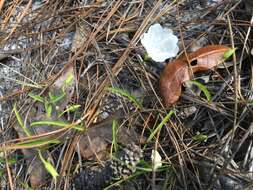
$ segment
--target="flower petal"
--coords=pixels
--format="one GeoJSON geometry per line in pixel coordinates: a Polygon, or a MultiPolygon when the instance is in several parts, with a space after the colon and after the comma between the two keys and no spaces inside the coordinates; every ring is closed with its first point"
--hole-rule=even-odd
{"type": "Polygon", "coordinates": [[[153,60],[158,62],[162,62],[169,58],[176,56],[179,50],[179,48],[177,44],[178,40],[177,36],[173,35],[173,31],[172,30],[167,28],[163,28],[160,24],[157,23],[153,25],[148,29],[148,32],[144,33],[141,37],[141,42],[148,54],[153,60]]]}
{"type": "Polygon", "coordinates": [[[159,153],[158,151],[154,150],[152,150],[151,160],[152,160],[154,170],[156,171],[158,168],[162,166],[162,161],[161,163],[162,158],[159,153]]]}

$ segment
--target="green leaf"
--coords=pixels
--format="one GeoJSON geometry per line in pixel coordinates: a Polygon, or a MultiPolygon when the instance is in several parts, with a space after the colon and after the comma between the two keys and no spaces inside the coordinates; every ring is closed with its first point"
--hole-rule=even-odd
{"type": "Polygon", "coordinates": [[[52,105],[47,101],[45,101],[44,105],[46,112],[48,118],[50,118],[52,113],[52,105]]]}
{"type": "Polygon", "coordinates": [[[136,107],[140,109],[142,108],[142,104],[137,100],[137,98],[132,95],[128,92],[124,90],[118,88],[112,87],[108,87],[107,90],[113,93],[120,95],[129,99],[136,107]]]}
{"type": "Polygon", "coordinates": [[[67,112],[73,112],[77,110],[77,109],[81,107],[81,105],[70,105],[72,106],[68,106],[67,109],[62,112],[59,116],[60,117],[67,112]]]}
{"type": "Polygon", "coordinates": [[[115,151],[117,151],[118,147],[117,140],[117,134],[119,126],[117,121],[115,120],[113,120],[112,127],[112,146],[113,146],[115,151]]]}
{"type": "Polygon", "coordinates": [[[223,59],[226,60],[230,58],[235,52],[237,49],[238,48],[231,48],[225,52],[223,56],[223,59]]]}
{"type": "Polygon", "coordinates": [[[23,147],[30,148],[42,146],[49,144],[59,144],[60,142],[59,140],[55,139],[51,140],[47,138],[42,138],[38,139],[34,139],[25,141],[18,143],[15,144],[16,147],[21,147],[19,148],[23,147]]]}
{"type": "Polygon", "coordinates": [[[27,136],[31,136],[32,134],[26,126],[25,126],[23,121],[18,111],[17,112],[16,104],[14,104],[13,110],[16,116],[18,122],[21,127],[27,136]]]}
{"type": "Polygon", "coordinates": [[[54,179],[56,179],[57,175],[58,177],[59,175],[57,171],[52,164],[44,159],[42,155],[41,151],[38,151],[40,160],[41,160],[44,165],[44,166],[49,173],[51,174],[54,179]]]}
{"type": "MultiPolygon", "coordinates": [[[[17,159],[15,158],[8,158],[7,160],[9,165],[12,165],[17,163],[17,159]]],[[[0,158],[0,163],[4,164],[6,162],[5,158],[1,157],[0,158]]]]}
{"type": "MultiPolygon", "coordinates": [[[[48,125],[50,126],[65,127],[66,127],[71,125],[71,123],[60,121],[50,121],[52,120],[48,121],[46,120],[44,121],[39,121],[33,122],[29,125],[32,127],[35,126],[39,126],[43,125],[48,126],[48,125]]],[[[73,128],[79,131],[84,131],[84,129],[82,125],[74,125],[73,128]]]]}
{"type": "Polygon", "coordinates": [[[164,118],[160,124],[156,127],[150,135],[147,140],[147,143],[149,143],[158,132],[159,131],[160,131],[163,126],[167,123],[172,115],[173,113],[174,115],[174,111],[172,109],[164,118]]]}
{"type": "Polygon", "coordinates": [[[197,135],[195,135],[192,139],[196,141],[201,142],[205,141],[209,138],[208,137],[207,135],[199,134],[197,135]]]}
{"type": "Polygon", "coordinates": [[[74,78],[73,74],[69,74],[69,75],[65,81],[65,85],[68,86],[70,86],[72,83],[74,78]]]}
{"type": "Polygon", "coordinates": [[[196,81],[187,81],[187,83],[193,84],[197,86],[204,94],[205,95],[207,100],[210,101],[211,101],[211,95],[207,88],[202,84],[200,82],[196,81]]]}
{"type": "Polygon", "coordinates": [[[29,96],[36,101],[43,103],[44,103],[44,98],[38,95],[36,95],[32,93],[28,93],[28,97],[29,96]]]}
{"type": "Polygon", "coordinates": [[[59,95],[55,95],[50,92],[49,93],[50,103],[54,104],[61,100],[66,94],[65,92],[61,92],[61,94],[59,95]]]}
{"type": "Polygon", "coordinates": [[[0,169],[0,177],[2,177],[4,173],[4,170],[2,169],[0,169]]]}

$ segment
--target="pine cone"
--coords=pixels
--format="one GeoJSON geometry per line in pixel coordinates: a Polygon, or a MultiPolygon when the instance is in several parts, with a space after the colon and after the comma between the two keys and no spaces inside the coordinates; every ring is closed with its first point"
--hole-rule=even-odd
{"type": "Polygon", "coordinates": [[[107,161],[104,167],[101,167],[96,170],[86,169],[82,172],[77,175],[74,179],[73,188],[73,190],[100,190],[104,188],[110,184],[114,179],[124,178],[129,176],[136,171],[136,166],[140,160],[143,156],[142,151],[137,145],[129,145],[118,153],[115,158],[111,158],[113,159],[107,161]]]}

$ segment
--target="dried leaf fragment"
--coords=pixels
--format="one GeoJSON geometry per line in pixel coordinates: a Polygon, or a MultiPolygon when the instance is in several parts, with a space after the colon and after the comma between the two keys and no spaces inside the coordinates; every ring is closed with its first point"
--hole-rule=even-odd
{"type": "Polygon", "coordinates": [[[186,62],[182,60],[175,60],[166,65],[166,66],[161,75],[160,80],[160,92],[163,98],[163,100],[166,106],[168,106],[176,102],[181,94],[181,86],[183,82],[190,80],[190,76],[189,75],[187,62],[186,62]]]}
{"type": "MultiPolygon", "coordinates": [[[[191,65],[193,63],[191,62],[197,61],[197,63],[196,65],[192,65],[191,68],[194,71],[192,72],[205,71],[209,69],[212,69],[220,63],[223,59],[224,53],[228,51],[230,48],[226,46],[222,45],[208,45],[194,52],[189,54],[188,57],[191,65]]],[[[185,60],[186,62],[186,59],[185,60]]]]}
{"type": "Polygon", "coordinates": [[[167,64],[162,73],[160,77],[160,92],[164,102],[165,106],[168,107],[174,104],[179,98],[181,94],[181,85],[192,78],[194,73],[201,71],[205,71],[213,68],[223,61],[224,53],[230,49],[229,47],[222,45],[210,45],[199,49],[192,53],[188,54],[188,59],[185,57],[180,58],[171,62],[167,64]]]}
{"type": "MultiPolygon", "coordinates": [[[[78,148],[83,158],[90,160],[98,159],[101,160],[105,160],[106,158],[106,151],[108,147],[111,143],[113,139],[112,124],[115,118],[119,119],[123,116],[119,116],[115,115],[117,116],[112,116],[98,123],[94,124],[89,128],[88,128],[86,132],[80,136],[79,144],[80,145],[76,147],[78,153],[78,148]]],[[[133,128],[128,129],[124,126],[120,126],[117,132],[117,135],[118,143],[126,145],[130,143],[138,143],[138,140],[137,135],[133,128]]]]}

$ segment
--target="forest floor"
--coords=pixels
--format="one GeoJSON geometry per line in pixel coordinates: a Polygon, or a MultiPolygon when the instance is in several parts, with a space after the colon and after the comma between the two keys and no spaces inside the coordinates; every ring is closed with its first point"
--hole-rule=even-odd
{"type": "MultiPolygon", "coordinates": [[[[253,189],[253,37],[252,33],[253,19],[253,4],[251,0],[130,0],[93,0],[13,0],[9,1],[1,0],[0,5],[0,189],[94,189],[118,189],[135,190],[150,189],[155,190],[166,189],[229,189],[253,189]],[[152,26],[158,23],[164,28],[171,29],[178,40],[179,53],[174,57],[160,62],[154,61],[141,42],[142,35],[152,26]],[[201,68],[201,57],[207,61],[207,66],[201,68]],[[220,65],[213,60],[218,57],[224,57],[220,65]],[[166,78],[166,84],[162,84],[162,77],[166,78]],[[165,99],[168,94],[173,101],[165,99]],[[162,71],[169,67],[168,71],[162,71]]],[[[154,52],[164,40],[158,33],[154,42],[154,52]]]]}

